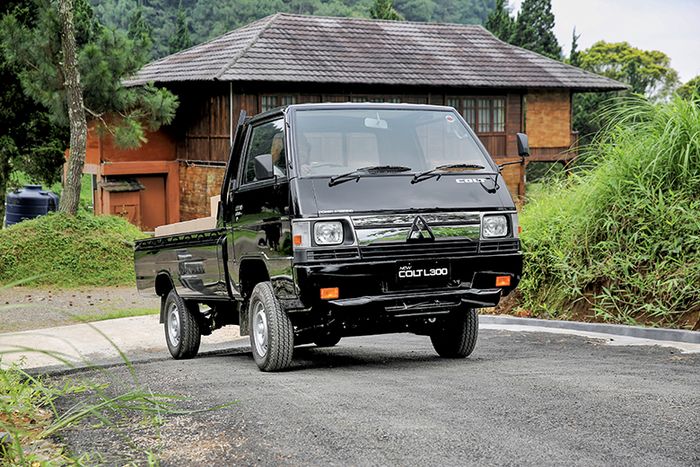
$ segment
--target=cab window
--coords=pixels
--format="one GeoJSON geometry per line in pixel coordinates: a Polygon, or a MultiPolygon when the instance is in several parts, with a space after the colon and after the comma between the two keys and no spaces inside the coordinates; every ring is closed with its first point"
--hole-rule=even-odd
{"type": "Polygon", "coordinates": [[[252,128],[246,155],[243,177],[244,184],[280,177],[286,177],[287,171],[284,141],[284,120],[281,118],[256,126],[252,128]]]}

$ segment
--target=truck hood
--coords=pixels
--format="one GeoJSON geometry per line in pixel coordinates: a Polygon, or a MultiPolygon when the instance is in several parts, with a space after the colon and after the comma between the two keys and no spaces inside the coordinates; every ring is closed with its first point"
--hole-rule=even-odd
{"type": "Polygon", "coordinates": [[[460,174],[445,174],[438,179],[434,178],[411,184],[411,175],[368,176],[329,187],[327,178],[305,178],[297,179],[299,194],[298,206],[301,214],[311,216],[358,212],[432,210],[485,210],[514,209],[514,204],[503,179],[499,177],[499,188],[496,193],[490,193],[480,185],[478,179],[483,179],[486,186],[490,188],[493,184],[491,175],[477,176],[460,174]]]}

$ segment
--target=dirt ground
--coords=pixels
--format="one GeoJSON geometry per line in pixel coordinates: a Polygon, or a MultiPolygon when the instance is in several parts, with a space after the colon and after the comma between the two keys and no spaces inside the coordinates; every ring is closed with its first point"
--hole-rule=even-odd
{"type": "Polygon", "coordinates": [[[87,316],[94,317],[127,310],[158,309],[160,298],[140,296],[132,285],[122,287],[87,287],[72,289],[37,288],[27,287],[0,288],[0,333],[12,332],[78,323],[78,318],[87,316]]]}

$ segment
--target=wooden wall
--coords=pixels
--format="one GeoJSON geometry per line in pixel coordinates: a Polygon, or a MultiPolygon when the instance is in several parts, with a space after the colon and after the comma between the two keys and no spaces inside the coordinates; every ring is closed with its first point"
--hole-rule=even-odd
{"type": "MultiPolygon", "coordinates": [[[[175,124],[175,131],[182,136],[177,142],[177,158],[183,165],[180,172],[181,219],[185,220],[209,215],[208,197],[219,193],[219,185],[229,153],[231,116],[235,124],[242,109],[252,116],[262,111],[262,96],[277,95],[282,105],[281,96],[293,96],[294,103],[366,101],[404,102],[445,105],[449,99],[476,96],[503,96],[506,100],[505,133],[477,134],[490,154],[499,162],[517,159],[516,133],[527,130],[534,160],[561,160],[562,154],[572,145],[571,118],[571,94],[567,91],[542,91],[496,93],[492,90],[474,91],[417,89],[401,88],[372,89],[372,94],[360,87],[344,89],[340,86],[322,87],[314,91],[275,87],[272,83],[237,87],[233,89],[233,108],[229,109],[229,85],[225,83],[209,83],[192,90],[192,85],[182,89],[173,89],[181,98],[181,104],[175,124]]],[[[525,167],[512,165],[504,170],[503,178],[513,195],[521,196],[525,194],[525,167]]]]}

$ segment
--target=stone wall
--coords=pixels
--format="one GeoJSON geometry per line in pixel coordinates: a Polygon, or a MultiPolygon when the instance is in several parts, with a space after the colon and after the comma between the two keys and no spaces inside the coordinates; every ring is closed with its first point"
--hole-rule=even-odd
{"type": "Polygon", "coordinates": [[[180,166],[180,219],[184,221],[210,216],[210,198],[220,194],[222,184],[225,171],[224,166],[213,166],[193,165],[182,162],[180,166]]]}
{"type": "Polygon", "coordinates": [[[550,92],[529,92],[526,96],[526,129],[529,139],[530,148],[556,148],[569,147],[571,143],[571,100],[569,91],[560,91],[550,92]]]}

